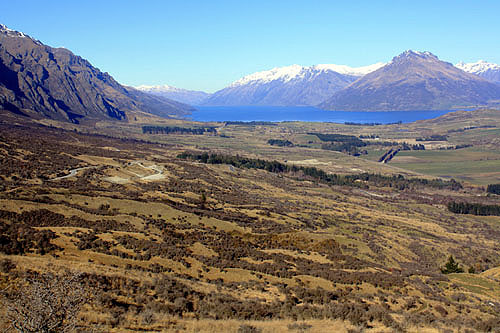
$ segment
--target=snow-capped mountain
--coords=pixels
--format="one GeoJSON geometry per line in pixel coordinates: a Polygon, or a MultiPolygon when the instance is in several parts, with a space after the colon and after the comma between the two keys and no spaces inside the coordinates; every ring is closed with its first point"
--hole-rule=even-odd
{"type": "Polygon", "coordinates": [[[0,24],[0,30],[2,33],[3,34],[8,37],[14,37],[29,38],[41,45],[41,43],[39,42],[27,35],[22,32],[11,29],[6,26],[2,24],[0,24]]]}
{"type": "Polygon", "coordinates": [[[188,90],[167,85],[147,86],[149,85],[141,85],[134,88],[139,90],[150,94],[168,98],[169,99],[184,103],[191,105],[199,105],[208,98],[210,94],[202,91],[198,91],[188,90]]]}
{"type": "Polygon", "coordinates": [[[494,63],[490,63],[483,60],[479,60],[478,62],[472,63],[467,63],[461,62],[455,65],[456,67],[461,69],[466,72],[474,74],[482,77],[490,81],[495,82],[500,84],[500,65],[494,63]]]}
{"type": "Polygon", "coordinates": [[[500,86],[475,75],[463,71],[449,63],[440,60],[430,52],[421,52],[409,50],[393,58],[391,62],[377,70],[364,76],[346,88],[336,93],[324,103],[320,104],[322,108],[330,110],[360,111],[433,110],[443,110],[458,106],[470,106],[485,105],[489,103],[497,103],[500,99],[500,86]]]}
{"type": "Polygon", "coordinates": [[[258,72],[248,75],[232,83],[229,87],[234,87],[256,82],[261,83],[267,83],[273,81],[279,80],[285,83],[293,80],[304,79],[308,74],[312,74],[313,77],[320,75],[325,72],[335,72],[339,74],[351,76],[362,76],[383,66],[383,63],[378,63],[373,65],[355,68],[344,65],[327,64],[323,64],[307,67],[296,65],[274,68],[270,70],[258,72]]]}
{"type": "Polygon", "coordinates": [[[315,105],[323,101],[338,91],[344,88],[362,76],[381,67],[384,63],[378,63],[373,65],[354,68],[342,65],[322,64],[308,67],[296,65],[274,68],[270,70],[250,74],[234,82],[227,87],[214,93],[205,101],[204,105],[269,105],[284,106],[307,105],[315,105]]]}

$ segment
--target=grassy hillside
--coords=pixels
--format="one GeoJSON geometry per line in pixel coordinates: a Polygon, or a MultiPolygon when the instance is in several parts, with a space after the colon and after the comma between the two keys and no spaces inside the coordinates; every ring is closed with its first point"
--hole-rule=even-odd
{"type": "MultiPolygon", "coordinates": [[[[218,134],[142,134],[140,122],[123,125],[99,123],[92,127],[54,128],[28,123],[0,123],[0,286],[5,304],[23,292],[25,281],[47,273],[77,275],[78,285],[91,292],[76,322],[80,329],[108,332],[157,331],[313,332],[331,330],[356,332],[361,331],[486,331],[500,328],[500,286],[498,279],[500,240],[500,217],[453,214],[446,207],[448,201],[499,204],[499,200],[471,182],[458,189],[432,185],[433,173],[424,175],[394,167],[399,157],[411,156],[401,151],[389,164],[366,159],[377,150],[383,154],[388,147],[371,145],[368,155],[354,156],[321,148],[321,141],[310,132],[378,135],[378,140],[405,141],[470,126],[482,120],[446,118],[440,124],[430,121],[406,125],[374,126],[292,123],[253,126],[214,124],[218,134]],[[206,152],[260,159],[323,170],[328,174],[359,175],[364,172],[399,175],[386,183],[373,178],[360,178],[346,185],[333,185],[303,171],[277,172],[178,158],[185,151],[196,154],[206,152]],[[451,254],[466,273],[442,274],[441,269],[451,254]],[[267,142],[270,138],[291,140],[293,147],[270,146],[267,142]]],[[[493,143],[492,128],[466,129],[465,133],[476,133],[467,156],[493,143]]],[[[200,124],[178,121],[154,121],[157,126],[196,127],[200,124]]],[[[454,155],[440,155],[438,151],[424,150],[421,155],[432,162],[444,156],[451,161],[454,155]]],[[[459,144],[450,134],[447,144],[459,144]]],[[[496,159],[493,146],[487,155],[496,159]]],[[[3,326],[9,326],[9,319],[3,316],[3,326]]]]}

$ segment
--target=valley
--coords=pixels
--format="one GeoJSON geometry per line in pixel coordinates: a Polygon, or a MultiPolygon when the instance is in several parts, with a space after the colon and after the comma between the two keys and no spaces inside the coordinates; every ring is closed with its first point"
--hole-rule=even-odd
{"type": "MultiPolygon", "coordinates": [[[[196,15],[197,6],[175,10],[182,2],[141,6],[156,11],[140,22],[140,7],[127,20],[120,14],[129,6],[120,6],[119,24],[113,24],[114,8],[83,6],[73,7],[71,20],[55,33],[48,30],[65,18],[72,3],[67,2],[60,17],[34,29],[50,41],[80,44],[75,50],[92,57],[94,63],[107,64],[136,87],[120,84],[114,77],[64,47],[53,47],[0,23],[0,332],[227,332],[250,333],[285,332],[500,332],[500,104],[499,66],[485,61],[452,64],[427,51],[406,50],[387,62],[375,62],[396,50],[370,37],[370,50],[359,50],[365,37],[352,39],[353,52],[330,41],[333,31],[351,31],[352,19],[346,29],[332,29],[314,46],[294,38],[274,38],[266,49],[260,43],[278,29],[259,30],[256,19],[272,13],[272,22],[281,20],[274,10],[260,10],[244,33],[213,10],[213,3],[196,15]],[[373,65],[354,67],[331,64],[282,66],[293,59],[314,63],[339,55],[337,48],[344,51],[342,59],[358,63],[373,60],[373,65]],[[193,90],[164,85],[137,84],[146,77],[154,83],[173,78],[180,84],[192,84],[193,90]],[[105,13],[100,30],[90,22],[105,13]],[[214,117],[195,121],[206,109],[214,117]],[[245,37],[250,31],[257,34],[249,44],[245,37]],[[212,26],[219,26],[224,30],[211,35],[212,26]],[[162,24],[174,24],[164,31],[155,27],[162,24]],[[304,50],[316,56],[297,57],[304,50]],[[142,30],[151,21],[155,29],[142,30]],[[350,116],[340,121],[337,112],[350,116]],[[199,90],[211,87],[213,94],[199,90]]],[[[52,18],[52,7],[44,3],[40,8],[33,5],[23,7],[23,14],[37,7],[43,15],[27,16],[30,24],[38,17],[52,18]]],[[[419,24],[418,36],[439,35],[419,24]]],[[[469,60],[484,53],[471,54],[459,53],[469,60]]],[[[330,6],[325,27],[333,23],[330,6]]],[[[292,29],[290,22],[280,21],[285,30],[292,29]]],[[[306,33],[308,42],[317,34],[306,33]]],[[[470,45],[461,40],[455,45],[470,45]]]]}
{"type": "Polygon", "coordinates": [[[365,126],[328,123],[201,123],[150,117],[131,122],[104,121],[76,124],[43,120],[35,121],[4,113],[0,127],[1,179],[0,212],[1,234],[1,288],[23,284],[23,272],[60,274],[67,269],[79,275],[86,290],[92,290],[78,320],[78,329],[114,332],[149,331],[300,331],[315,332],[335,327],[340,331],[459,331],[465,329],[483,331],[498,328],[500,307],[499,261],[500,217],[450,213],[446,206],[450,201],[498,205],[498,196],[486,193],[485,184],[497,183],[500,160],[496,151],[500,113],[488,110],[449,113],[441,118],[406,124],[365,126]],[[357,147],[368,151],[359,155],[325,149],[323,139],[423,144],[426,150],[400,151],[388,164],[377,161],[390,147],[378,144],[357,147]],[[440,273],[450,255],[456,259],[465,273],[440,273]],[[145,134],[142,127],[185,128],[184,132],[145,134]],[[270,139],[292,142],[291,146],[270,145],[270,139]],[[417,141],[440,136],[446,135],[446,141],[417,141]],[[216,128],[216,132],[195,132],[196,128],[216,128]],[[466,143],[471,146],[457,149],[446,149],[466,143]],[[487,164],[477,166],[478,159],[487,164]],[[447,180],[454,177],[460,184],[447,180]]]}

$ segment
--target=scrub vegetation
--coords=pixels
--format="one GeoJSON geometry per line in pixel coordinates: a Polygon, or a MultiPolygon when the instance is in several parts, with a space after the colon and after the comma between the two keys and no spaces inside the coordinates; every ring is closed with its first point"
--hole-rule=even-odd
{"type": "MultiPolygon", "coordinates": [[[[478,208],[499,205],[494,185],[498,183],[495,155],[497,137],[489,134],[500,121],[500,115],[487,110],[473,114],[453,113],[440,120],[378,126],[294,123],[198,123],[151,118],[135,123],[102,122],[76,125],[55,122],[2,119],[0,125],[0,280],[2,329],[25,331],[130,332],[134,331],[197,332],[324,332],[333,330],[341,332],[495,331],[500,329],[500,217],[463,213],[466,207],[478,208]],[[460,135],[467,135],[472,147],[461,149],[465,157],[489,156],[492,168],[468,180],[450,173],[440,176],[399,168],[403,152],[431,160],[442,145],[464,145],[460,135]],[[357,157],[340,152],[324,150],[318,132],[333,138],[354,137],[367,143],[368,154],[357,157]],[[376,140],[416,144],[416,139],[445,134],[448,142],[418,141],[426,150],[400,152],[388,163],[376,162],[389,148],[368,143],[376,140]],[[210,132],[143,133],[143,126],[198,128],[214,128],[217,134],[210,132]],[[293,146],[269,145],[269,139],[293,141],[293,146]]],[[[463,165],[457,155],[442,155],[459,165],[463,165]]]]}

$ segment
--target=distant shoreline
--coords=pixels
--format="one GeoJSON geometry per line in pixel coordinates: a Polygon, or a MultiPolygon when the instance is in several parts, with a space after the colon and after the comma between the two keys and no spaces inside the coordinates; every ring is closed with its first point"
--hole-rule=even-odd
{"type": "Polygon", "coordinates": [[[408,123],[416,121],[435,118],[457,110],[426,110],[404,111],[327,111],[313,107],[307,106],[294,106],[290,107],[282,106],[197,106],[188,119],[204,122],[216,121],[220,122],[229,121],[250,122],[255,121],[278,122],[300,121],[301,122],[324,122],[345,123],[357,125],[370,124],[378,124],[383,125],[401,123],[408,123]]]}

